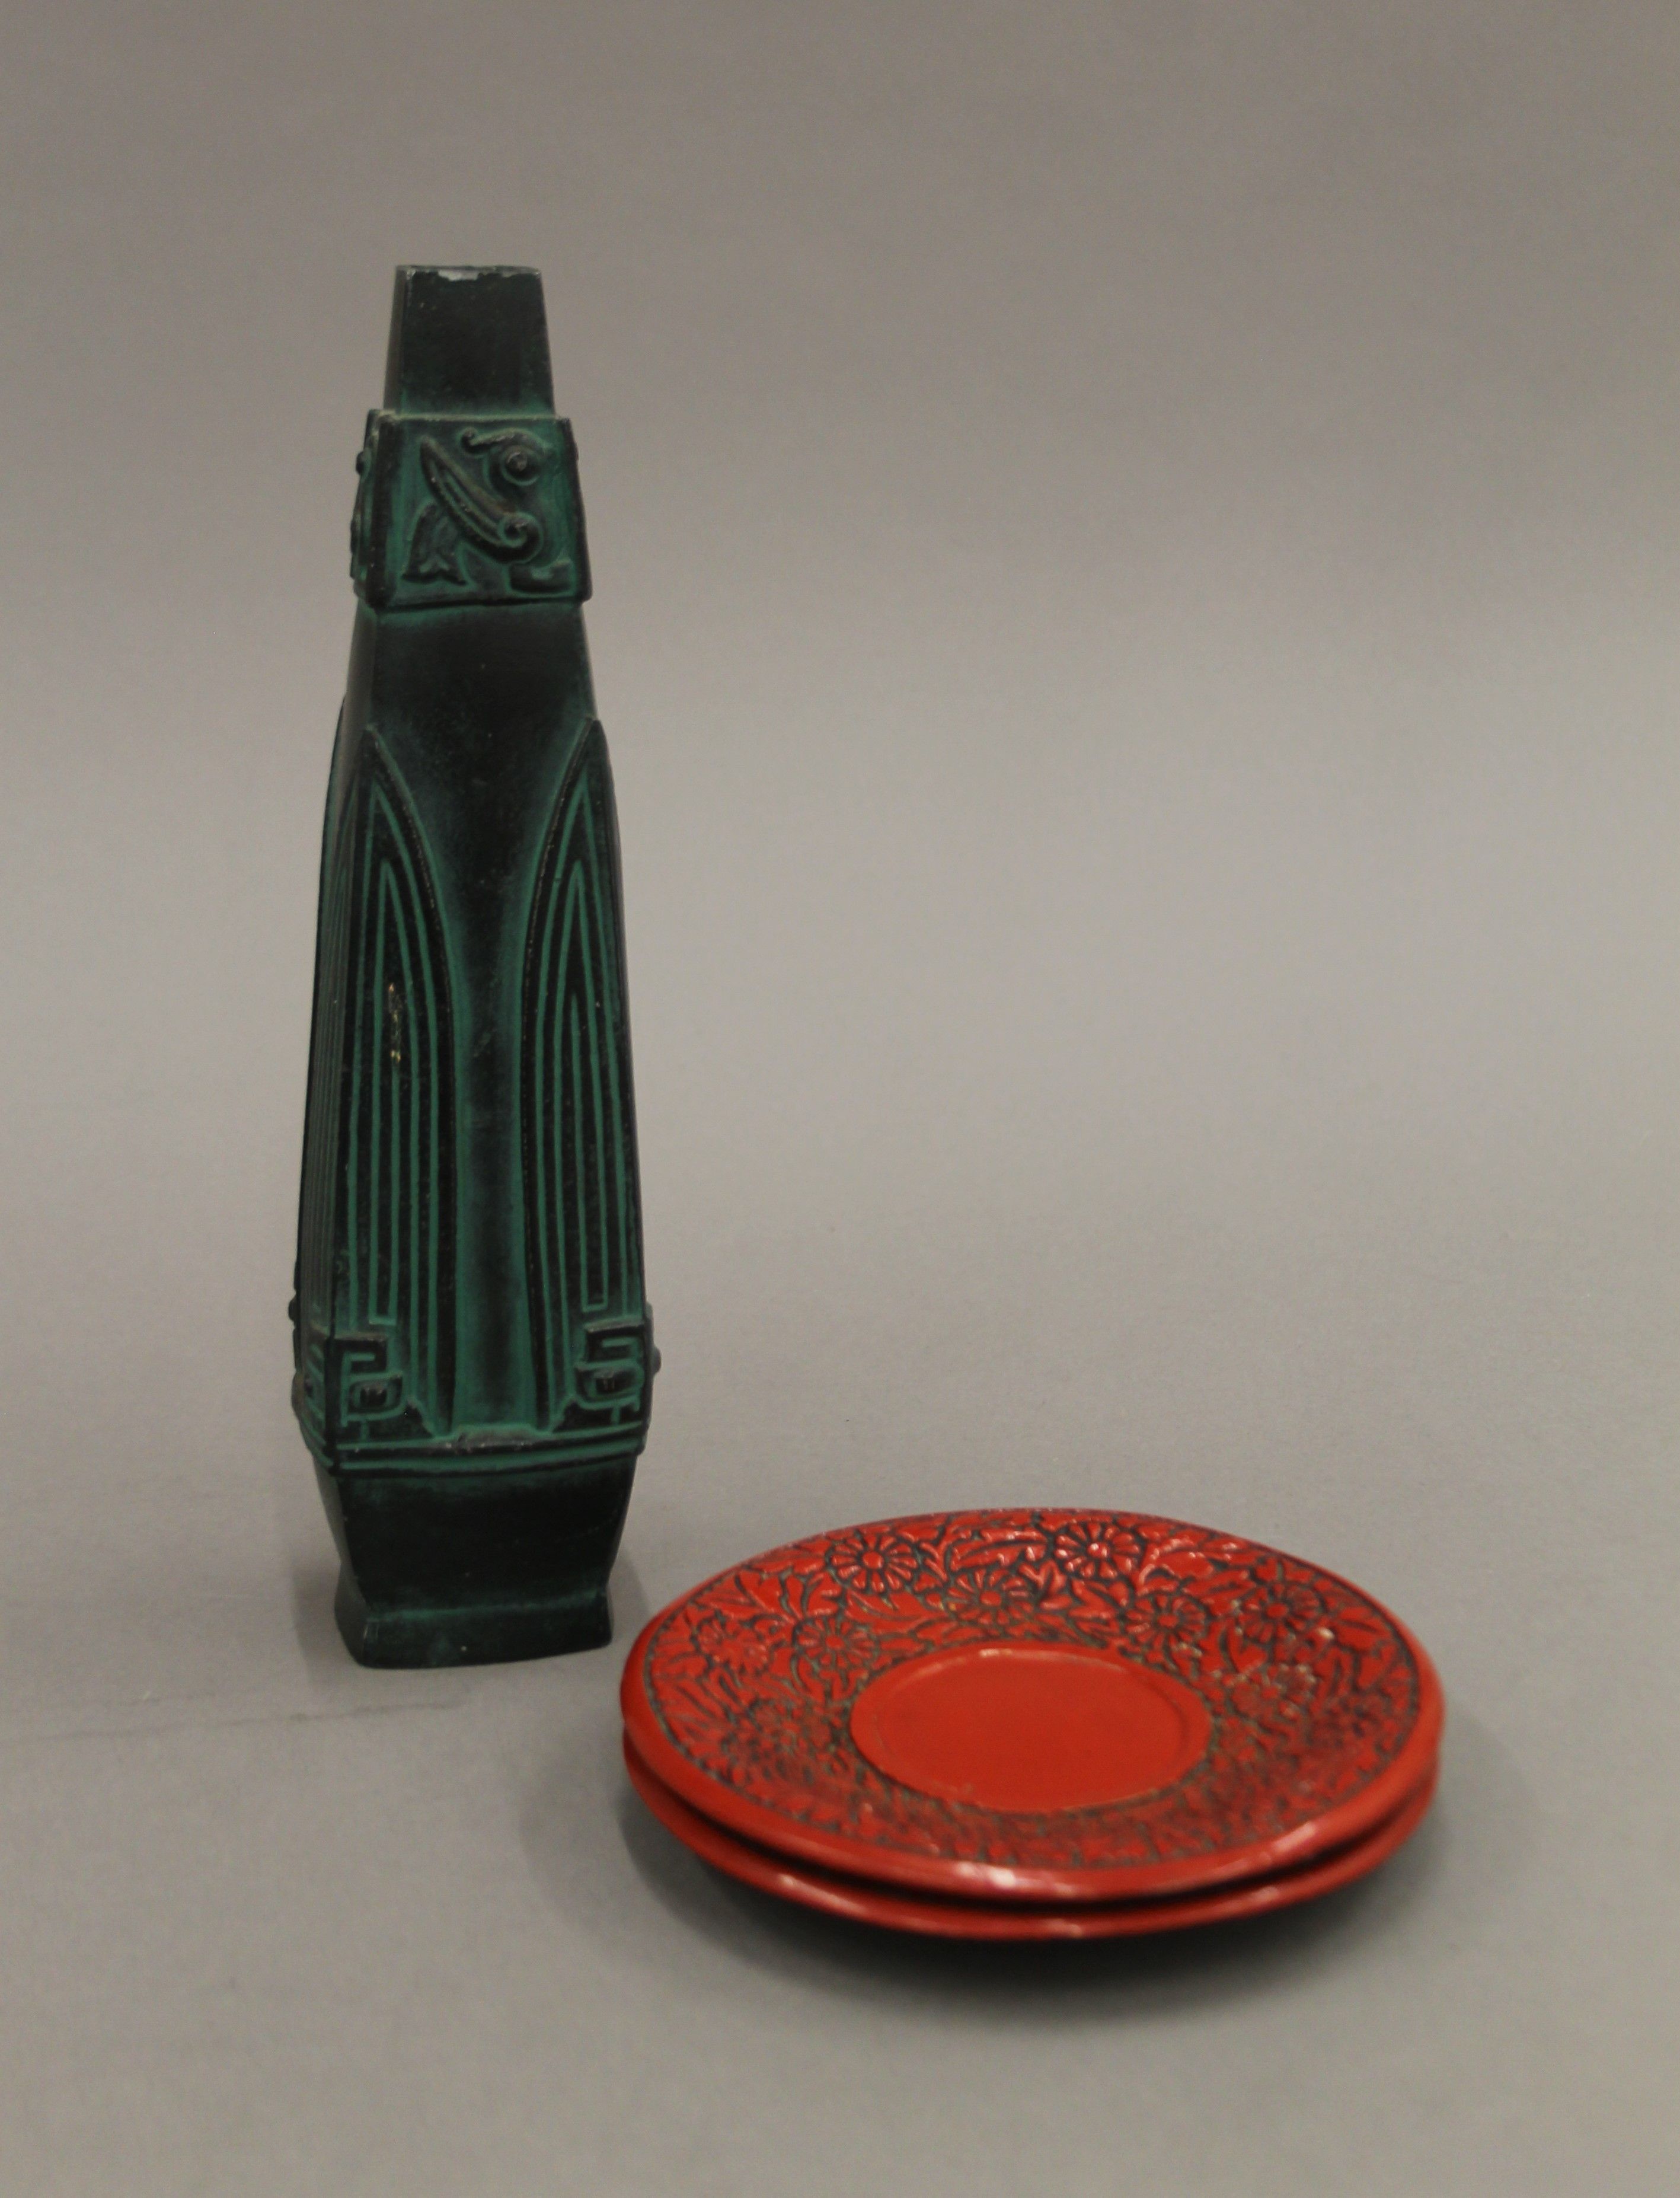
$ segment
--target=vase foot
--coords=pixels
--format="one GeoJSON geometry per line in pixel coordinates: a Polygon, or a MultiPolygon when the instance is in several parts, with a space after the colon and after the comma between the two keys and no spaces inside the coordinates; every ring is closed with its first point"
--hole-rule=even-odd
{"type": "Polygon", "coordinates": [[[613,1636],[608,1595],[604,1588],[534,1604],[456,1605],[443,1608],[370,1608],[349,1573],[341,1571],[334,1610],[339,1630],[352,1657],[363,1666],[389,1668],[432,1668],[529,1660],[605,1646],[613,1636]]]}
{"type": "Polygon", "coordinates": [[[635,1462],[634,1455],[571,1466],[486,1465],[456,1472],[332,1469],[317,1463],[317,1478],[342,1564],[334,1613],[350,1654],[365,1666],[414,1668],[526,1660],[601,1647],[612,1638],[607,1584],[627,1509],[635,1462]]]}

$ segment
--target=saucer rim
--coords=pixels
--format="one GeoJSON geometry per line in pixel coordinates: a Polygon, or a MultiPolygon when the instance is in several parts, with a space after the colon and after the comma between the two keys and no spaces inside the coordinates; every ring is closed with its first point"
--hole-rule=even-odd
{"type": "Polygon", "coordinates": [[[1076,1901],[1027,1904],[922,1893],[821,1867],[746,1840],[686,1802],[646,1765],[627,1729],[622,1736],[625,1771],[642,1803],[670,1835],[708,1865],[763,1893],[845,1920],[910,1934],[954,1939],[1018,1942],[1140,1936],[1257,1917],[1337,1891],[1373,1872],[1412,1836],[1429,1811],[1439,1783],[1439,1757],[1432,1760],[1410,1794],[1370,1831],[1284,1870],[1183,1893],[1109,1902],[1076,1901]]]}

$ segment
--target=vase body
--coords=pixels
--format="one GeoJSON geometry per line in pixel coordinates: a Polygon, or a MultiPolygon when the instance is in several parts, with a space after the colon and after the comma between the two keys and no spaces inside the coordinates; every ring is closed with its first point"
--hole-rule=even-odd
{"type": "Polygon", "coordinates": [[[646,1429],[655,1357],[644,1292],[617,834],[607,749],[595,710],[582,619],[589,573],[572,432],[554,411],[540,279],[530,270],[399,269],[383,407],[369,415],[352,536],[356,623],[326,805],[294,1304],[294,1404],[341,1556],[338,1624],[362,1661],[404,1665],[494,1660],[599,1644],[611,1635],[606,1588],[646,1429]]]}

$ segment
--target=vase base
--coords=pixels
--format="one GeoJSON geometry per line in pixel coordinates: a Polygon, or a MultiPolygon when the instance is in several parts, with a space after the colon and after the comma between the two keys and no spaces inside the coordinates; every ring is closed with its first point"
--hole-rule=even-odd
{"type": "Polygon", "coordinates": [[[530,1660],[597,1648],[609,1643],[613,1630],[607,1592],[603,1588],[538,1604],[461,1605],[443,1608],[369,1608],[348,1573],[341,1572],[334,1608],[339,1631],[353,1658],[367,1667],[429,1668],[530,1660]]]}
{"type": "Polygon", "coordinates": [[[415,1668],[520,1660],[597,1648],[612,1639],[607,1585],[629,1500],[636,1457],[632,1455],[567,1467],[481,1466],[466,1472],[331,1470],[317,1461],[317,1478],[342,1564],[334,1610],[340,1632],[357,1661],[376,1667],[415,1668]]]}

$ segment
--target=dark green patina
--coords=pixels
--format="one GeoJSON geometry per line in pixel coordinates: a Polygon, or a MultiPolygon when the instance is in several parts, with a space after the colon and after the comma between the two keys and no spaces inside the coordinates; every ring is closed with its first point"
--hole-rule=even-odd
{"type": "Polygon", "coordinates": [[[336,1617],[352,1653],[369,1664],[420,1665],[496,1660],[601,1644],[611,1637],[606,1589],[646,1430],[655,1358],[643,1284],[616,825],[607,747],[595,711],[581,613],[590,579],[573,435],[554,409],[540,277],[528,269],[399,269],[383,408],[369,415],[351,541],[357,619],[327,801],[294,1302],[294,1403],[342,1558],[336,1617]]]}

